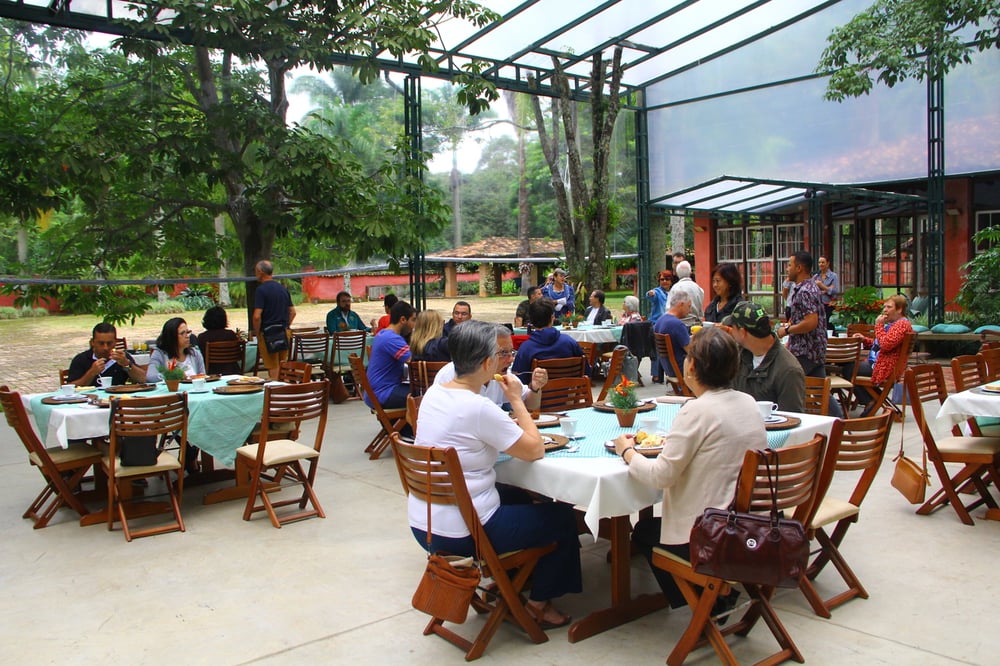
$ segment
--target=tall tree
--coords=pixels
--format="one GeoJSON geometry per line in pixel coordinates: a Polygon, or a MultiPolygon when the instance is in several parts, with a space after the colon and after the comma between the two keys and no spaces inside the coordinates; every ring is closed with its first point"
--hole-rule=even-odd
{"type": "Polygon", "coordinates": [[[612,138],[620,106],[620,94],[622,48],[617,46],[609,63],[600,52],[593,55],[590,82],[591,98],[589,106],[593,147],[592,156],[592,180],[588,183],[578,141],[577,117],[567,78],[558,57],[553,56],[554,75],[553,80],[560,97],[552,103],[552,133],[547,130],[538,95],[533,97],[535,119],[559,207],[558,219],[571,274],[583,276],[588,289],[600,288],[604,281],[608,251],[607,237],[613,223],[613,212],[609,184],[609,170],[612,138]],[[565,137],[569,183],[568,196],[560,172],[557,131],[560,123],[565,137]]]}

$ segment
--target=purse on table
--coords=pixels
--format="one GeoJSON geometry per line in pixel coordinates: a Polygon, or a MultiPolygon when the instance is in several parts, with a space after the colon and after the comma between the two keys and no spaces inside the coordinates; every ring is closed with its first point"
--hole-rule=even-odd
{"type": "MultiPolygon", "coordinates": [[[[426,568],[412,599],[413,607],[434,617],[454,623],[465,623],[473,596],[480,582],[481,574],[478,564],[478,551],[476,558],[451,555],[439,552],[430,553],[432,535],[431,528],[431,498],[430,477],[428,471],[427,506],[427,528],[426,532],[428,556],[426,568]]],[[[430,463],[430,454],[428,450],[428,463],[430,463]]]]}
{"type": "Polygon", "coordinates": [[[696,520],[690,535],[691,565],[696,572],[724,579],[767,586],[794,588],[805,571],[809,552],[808,544],[803,527],[799,521],[782,518],[778,513],[775,480],[771,476],[767,452],[757,451],[766,464],[772,507],[769,515],[737,512],[735,508],[735,497],[728,510],[709,508],[696,520]]]}

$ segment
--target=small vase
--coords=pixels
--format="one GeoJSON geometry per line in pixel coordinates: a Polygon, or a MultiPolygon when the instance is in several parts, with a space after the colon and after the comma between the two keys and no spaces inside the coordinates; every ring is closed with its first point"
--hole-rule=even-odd
{"type": "Polygon", "coordinates": [[[181,379],[164,379],[168,391],[172,392],[176,392],[179,390],[181,379]]]}
{"type": "Polygon", "coordinates": [[[572,327],[573,329],[577,329],[579,324],[579,322],[575,321],[573,322],[572,323],[572,327]]]}
{"type": "Polygon", "coordinates": [[[637,408],[623,409],[616,408],[615,413],[617,417],[619,425],[622,427],[632,427],[634,424],[637,412],[637,408]]]}

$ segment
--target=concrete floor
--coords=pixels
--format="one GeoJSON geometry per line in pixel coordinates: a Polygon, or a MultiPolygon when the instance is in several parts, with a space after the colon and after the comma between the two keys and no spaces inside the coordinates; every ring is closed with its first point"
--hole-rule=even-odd
{"type": "MultiPolygon", "coordinates": [[[[354,401],[331,408],[316,490],[328,516],[274,529],[265,517],[243,522],[241,502],[201,506],[205,486],[185,489],[184,510],[187,531],[125,542],[120,530],[110,533],[102,526],[80,528],[65,509],[42,531],[19,517],[41,486],[40,476],[26,462],[22,446],[5,422],[0,427],[0,562],[0,590],[0,664],[161,663],[214,664],[387,663],[461,663],[463,653],[438,637],[421,635],[427,618],[409,606],[425,560],[406,523],[405,502],[391,454],[372,462],[361,452],[375,430],[375,419],[361,403],[354,401]]],[[[890,452],[863,508],[861,521],[849,531],[842,550],[870,592],[871,599],[850,601],[827,620],[814,616],[798,590],[780,590],[775,599],[779,615],[810,664],[996,664],[1000,656],[1000,634],[995,633],[1000,523],[979,521],[973,528],[962,525],[949,507],[922,518],[888,484],[900,435],[894,430],[890,452]]],[[[560,664],[581,663],[661,663],[688,622],[688,610],[664,610],[577,644],[568,644],[565,630],[551,630],[547,644],[533,645],[513,626],[502,627],[481,663],[560,664]]],[[[560,599],[559,607],[577,618],[608,604],[607,542],[584,537],[584,593],[560,599]]],[[[777,649],[762,623],[747,637],[730,639],[739,660],[753,662],[777,649]]],[[[641,558],[633,561],[633,590],[651,592],[656,587],[641,558]]],[[[841,588],[830,566],[819,578],[819,591],[832,594],[841,588]]],[[[919,451],[912,419],[904,429],[911,456],[919,451]]],[[[707,647],[691,657],[687,663],[718,663],[707,647]]],[[[482,620],[472,616],[460,631],[474,636],[482,620]]],[[[831,492],[846,495],[851,485],[835,481],[831,492]]],[[[658,386],[640,389],[643,396],[662,394],[658,386]]]]}

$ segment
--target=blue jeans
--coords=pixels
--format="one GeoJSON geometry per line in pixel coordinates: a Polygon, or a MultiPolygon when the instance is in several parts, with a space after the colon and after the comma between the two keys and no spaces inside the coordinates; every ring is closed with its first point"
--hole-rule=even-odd
{"type": "MultiPolygon", "coordinates": [[[[502,505],[483,526],[495,552],[500,553],[546,545],[555,541],[557,545],[556,550],[540,558],[533,573],[529,598],[534,601],[545,601],[570,593],[582,592],[582,578],[580,556],[580,545],[572,505],[556,502],[532,503],[525,492],[499,485],[502,505]]],[[[432,535],[429,552],[443,551],[451,554],[467,556],[476,554],[472,536],[457,538],[432,535]]],[[[421,547],[428,548],[426,534],[422,529],[410,528],[421,547]]]]}

